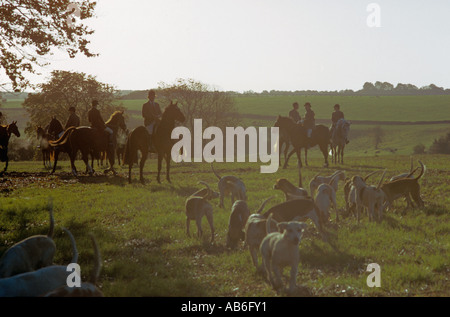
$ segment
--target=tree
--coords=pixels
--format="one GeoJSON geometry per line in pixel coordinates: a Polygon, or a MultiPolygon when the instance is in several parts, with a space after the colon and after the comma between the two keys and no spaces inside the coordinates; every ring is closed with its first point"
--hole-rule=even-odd
{"type": "Polygon", "coordinates": [[[222,128],[229,126],[234,126],[238,121],[237,111],[234,100],[230,95],[225,92],[216,90],[205,84],[193,79],[177,79],[175,83],[171,84],[167,84],[163,82],[159,83],[159,88],[158,96],[164,98],[168,104],[170,100],[177,101],[186,118],[185,125],[189,128],[193,128],[194,119],[203,119],[204,126],[216,126],[222,128]]]}
{"type": "Polygon", "coordinates": [[[435,139],[433,143],[430,147],[428,152],[431,154],[450,154],[450,132],[445,136],[438,138],[440,139],[435,139]]]}
{"type": "Polygon", "coordinates": [[[88,57],[97,56],[88,49],[89,41],[85,38],[94,32],[81,23],[72,23],[73,14],[78,12],[81,20],[93,17],[95,3],[88,0],[53,0],[49,1],[39,0],[0,0],[0,86],[4,87],[11,83],[13,91],[25,90],[30,84],[26,78],[27,74],[36,73],[36,68],[47,65],[46,59],[52,54],[52,49],[59,49],[67,52],[71,59],[80,53],[88,57]],[[72,7],[77,9],[68,10],[72,7]]]}
{"type": "Polygon", "coordinates": [[[63,71],[53,71],[50,79],[47,83],[39,84],[39,92],[28,95],[24,102],[23,106],[31,117],[24,132],[33,137],[37,126],[46,127],[54,115],[64,126],[68,116],[68,108],[74,106],[81,121],[81,125],[89,125],[87,114],[94,99],[99,101],[98,107],[105,121],[106,121],[115,110],[124,110],[123,106],[116,106],[112,103],[118,98],[118,91],[110,85],[99,82],[92,76],[83,73],[63,71]]]}

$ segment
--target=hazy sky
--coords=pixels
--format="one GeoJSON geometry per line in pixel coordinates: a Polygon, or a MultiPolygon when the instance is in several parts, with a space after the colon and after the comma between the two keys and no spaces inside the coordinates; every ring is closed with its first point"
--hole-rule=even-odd
{"type": "Polygon", "coordinates": [[[175,0],[97,0],[96,18],[85,22],[96,31],[90,38],[92,51],[100,53],[100,57],[88,59],[81,57],[73,59],[57,54],[48,70],[59,69],[80,71],[97,76],[97,80],[114,85],[119,89],[146,89],[157,87],[159,82],[173,83],[176,78],[192,78],[214,86],[222,90],[246,91],[279,90],[302,90],[307,89],[322,90],[361,89],[365,81],[388,81],[395,85],[399,83],[411,83],[420,87],[432,83],[450,89],[450,0],[398,0],[374,1],[352,0],[175,0]],[[367,6],[371,3],[379,4],[381,27],[368,27],[367,17],[374,12],[367,12],[367,6]]]}

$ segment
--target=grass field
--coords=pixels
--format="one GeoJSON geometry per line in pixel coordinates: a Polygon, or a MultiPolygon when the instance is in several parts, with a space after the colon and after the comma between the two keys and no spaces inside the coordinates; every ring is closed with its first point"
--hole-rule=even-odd
{"type": "MultiPolygon", "coordinates": [[[[426,96],[382,96],[378,97],[372,96],[293,96],[286,95],[280,96],[267,96],[262,95],[258,96],[235,96],[236,106],[240,114],[254,114],[268,116],[277,116],[278,114],[287,116],[294,102],[298,102],[300,105],[299,113],[303,116],[304,112],[303,103],[310,102],[316,115],[316,119],[331,119],[331,114],[333,111],[333,106],[337,103],[341,105],[341,109],[345,114],[347,120],[394,121],[435,121],[448,120],[450,117],[450,96],[446,95],[426,96]]],[[[142,105],[147,100],[121,100],[120,102],[128,109],[138,111],[142,110],[142,105]]]]}
{"type": "MultiPolygon", "coordinates": [[[[47,199],[50,195],[54,198],[57,250],[54,262],[67,265],[72,257],[69,239],[61,230],[63,226],[70,229],[77,241],[82,278],[90,275],[93,263],[93,252],[88,233],[93,232],[97,238],[103,259],[103,266],[99,285],[106,296],[248,296],[252,297],[277,296],[262,276],[256,273],[247,250],[241,244],[236,251],[225,248],[226,235],[231,206],[229,199],[225,201],[225,211],[217,208],[218,201],[213,201],[216,242],[210,245],[207,221],[203,221],[205,238],[186,237],[184,206],[185,198],[199,188],[197,181],[204,180],[217,189],[217,181],[208,164],[196,163],[175,165],[172,170],[172,185],[165,182],[158,184],[155,179],[156,163],[154,159],[146,163],[147,184],[143,185],[137,182],[138,169],[134,168],[134,182],[128,185],[125,169],[118,168],[119,175],[106,177],[99,174],[94,177],[82,175],[77,179],[69,175],[68,161],[63,161],[56,175],[50,176],[35,162],[10,162],[11,173],[1,179],[0,254],[14,243],[33,234],[46,234],[48,227],[47,199]]],[[[450,212],[449,157],[425,155],[416,157],[425,163],[428,171],[420,181],[425,207],[406,210],[403,200],[397,200],[394,211],[387,212],[382,223],[369,223],[366,216],[359,225],[353,217],[342,218],[337,224],[333,213],[329,229],[331,244],[323,242],[311,222],[300,245],[301,262],[296,282],[314,296],[448,296],[450,292],[450,212]],[[381,288],[370,288],[365,284],[368,274],[366,270],[368,263],[378,263],[381,267],[381,288]]],[[[268,207],[283,201],[282,193],[272,189],[275,180],[283,176],[297,184],[297,169],[292,162],[291,167],[273,174],[259,174],[259,163],[217,163],[216,168],[221,175],[234,174],[245,182],[248,192],[248,204],[252,212],[268,197],[275,195],[268,207]]],[[[302,169],[304,186],[316,174],[330,175],[337,168],[345,170],[348,177],[387,168],[387,177],[407,171],[409,167],[409,156],[392,155],[376,157],[349,157],[344,165],[324,169],[320,159],[310,159],[310,166],[302,169]]],[[[339,211],[344,215],[343,182],[337,194],[339,211]]],[[[372,184],[378,182],[381,173],[370,179],[372,184]]],[[[82,163],[78,161],[77,166],[84,171],[82,163]]],[[[195,225],[191,222],[191,229],[196,233],[195,225]]]]}

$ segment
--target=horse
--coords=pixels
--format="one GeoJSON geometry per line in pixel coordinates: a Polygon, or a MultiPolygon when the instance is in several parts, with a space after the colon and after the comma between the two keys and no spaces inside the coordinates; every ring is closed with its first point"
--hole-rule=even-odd
{"type": "Polygon", "coordinates": [[[350,122],[343,119],[341,119],[336,123],[334,135],[333,134],[331,138],[332,160],[335,164],[339,163],[343,164],[344,150],[349,132],[350,128],[350,122]]]}
{"type": "Polygon", "coordinates": [[[111,116],[108,121],[105,122],[106,126],[113,130],[113,144],[109,144],[109,138],[104,131],[100,131],[89,127],[71,127],[65,131],[63,135],[57,140],[53,142],[50,142],[50,145],[57,148],[61,146],[68,152],[70,159],[73,176],[77,176],[77,171],[74,163],[78,149],[80,151],[87,170],[91,176],[94,172],[88,161],[88,154],[97,154],[107,150],[110,168],[104,171],[105,175],[111,170],[115,176],[116,174],[114,167],[114,157],[115,139],[119,128],[125,131],[127,129],[123,115],[123,111],[115,111],[111,116]]]}
{"type": "Polygon", "coordinates": [[[56,140],[60,137],[60,133],[64,131],[63,125],[61,123],[56,117],[57,116],[53,116],[46,130],[50,138],[49,140],[56,140]]]}
{"type": "Polygon", "coordinates": [[[41,149],[44,168],[51,168],[51,161],[53,160],[54,152],[53,148],[49,145],[50,136],[49,135],[41,126],[38,126],[36,130],[38,142],[39,142],[39,146],[37,146],[41,149]]]}
{"type": "Polygon", "coordinates": [[[283,165],[282,164],[281,156],[283,147],[283,145],[285,146],[284,149],[284,157],[286,161],[286,159],[291,142],[290,143],[289,134],[284,130],[286,129],[283,129],[279,131],[279,166],[283,165]]]}
{"type": "Polygon", "coordinates": [[[301,153],[301,149],[305,148],[305,164],[308,165],[307,158],[307,152],[308,148],[318,145],[324,157],[325,165],[323,166],[328,167],[328,146],[330,142],[330,136],[329,129],[323,125],[317,125],[313,130],[310,138],[307,137],[307,129],[300,123],[296,123],[289,117],[278,116],[278,117],[273,127],[279,127],[280,131],[288,135],[293,148],[285,159],[285,162],[283,168],[287,168],[288,161],[292,154],[296,152],[299,163],[299,166],[302,167],[301,153]]]}
{"type": "Polygon", "coordinates": [[[9,159],[8,156],[8,146],[9,140],[12,134],[17,135],[15,136],[20,137],[20,133],[17,126],[17,121],[13,121],[11,124],[7,125],[0,125],[0,161],[5,162],[6,164],[3,173],[7,171],[9,159]]]}
{"type": "Polygon", "coordinates": [[[150,142],[154,145],[158,158],[158,169],[157,180],[160,184],[160,173],[162,165],[162,160],[165,159],[166,163],[166,178],[169,183],[171,183],[170,176],[170,168],[171,150],[175,141],[171,139],[171,133],[175,126],[175,120],[182,123],[185,121],[185,117],[177,105],[178,104],[171,101],[169,105],[165,109],[162,115],[160,122],[156,125],[154,133],[151,138],[147,130],[143,125],[136,128],[129,134],[125,148],[124,159],[124,165],[129,165],[129,183],[131,183],[131,173],[132,165],[138,161],[138,151],[141,151],[141,159],[139,163],[140,173],[140,179],[141,183],[144,183],[143,170],[148,154],[150,142]]]}

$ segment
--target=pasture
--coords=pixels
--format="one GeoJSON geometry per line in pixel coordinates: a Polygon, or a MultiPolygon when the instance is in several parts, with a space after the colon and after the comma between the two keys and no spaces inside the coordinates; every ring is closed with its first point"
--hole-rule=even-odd
{"type": "MultiPolygon", "coordinates": [[[[70,174],[69,162],[63,161],[55,175],[50,175],[36,162],[10,162],[10,173],[0,179],[1,204],[0,209],[0,255],[15,242],[34,234],[46,234],[49,224],[46,206],[48,197],[53,196],[56,227],[56,264],[68,264],[71,258],[70,241],[60,228],[69,227],[77,242],[82,278],[89,277],[93,264],[93,252],[88,233],[93,232],[97,238],[101,252],[103,264],[99,285],[106,296],[248,296],[253,297],[278,296],[261,275],[257,274],[252,264],[248,250],[241,244],[235,251],[225,248],[226,235],[231,206],[230,199],[225,199],[225,209],[218,209],[218,200],[213,200],[216,237],[214,245],[209,243],[209,228],[203,219],[204,239],[197,238],[195,224],[191,223],[192,238],[186,237],[184,205],[186,197],[201,187],[197,182],[203,180],[217,191],[217,180],[207,163],[190,163],[174,164],[171,175],[172,184],[156,182],[156,161],[153,157],[145,166],[146,185],[138,183],[138,168],[133,169],[134,182],[128,185],[125,168],[118,168],[119,175],[106,177],[99,172],[94,178],[83,174],[76,179],[70,174]]],[[[323,242],[310,220],[300,247],[301,258],[296,283],[304,287],[305,292],[298,295],[327,296],[448,296],[450,292],[450,208],[449,184],[450,168],[447,156],[425,155],[414,157],[416,166],[419,158],[427,167],[427,172],[420,182],[425,207],[406,210],[403,200],[397,200],[393,211],[386,212],[382,223],[369,223],[366,215],[359,225],[353,217],[345,217],[343,191],[343,182],[339,182],[338,207],[342,216],[338,224],[333,214],[328,229],[331,239],[331,244],[323,242]],[[369,288],[366,284],[368,273],[366,269],[369,263],[378,263],[381,267],[381,288],[369,288]]],[[[259,174],[259,163],[224,163],[214,165],[220,175],[236,175],[245,182],[248,194],[248,202],[251,212],[255,211],[266,197],[275,196],[265,209],[284,200],[282,193],[271,188],[276,179],[284,177],[297,184],[297,170],[293,160],[287,170],[280,169],[274,174],[259,174]]],[[[302,169],[304,187],[315,174],[328,175],[338,168],[346,172],[347,177],[387,168],[387,178],[409,170],[409,156],[392,155],[376,157],[348,157],[344,165],[331,164],[329,169],[322,168],[322,159],[310,159],[310,166],[302,169]]],[[[382,174],[378,173],[368,180],[372,184],[377,183],[382,174]]],[[[77,161],[78,170],[84,171],[83,162],[77,161]]],[[[310,152],[315,154],[320,151],[314,147],[310,152]]]]}

